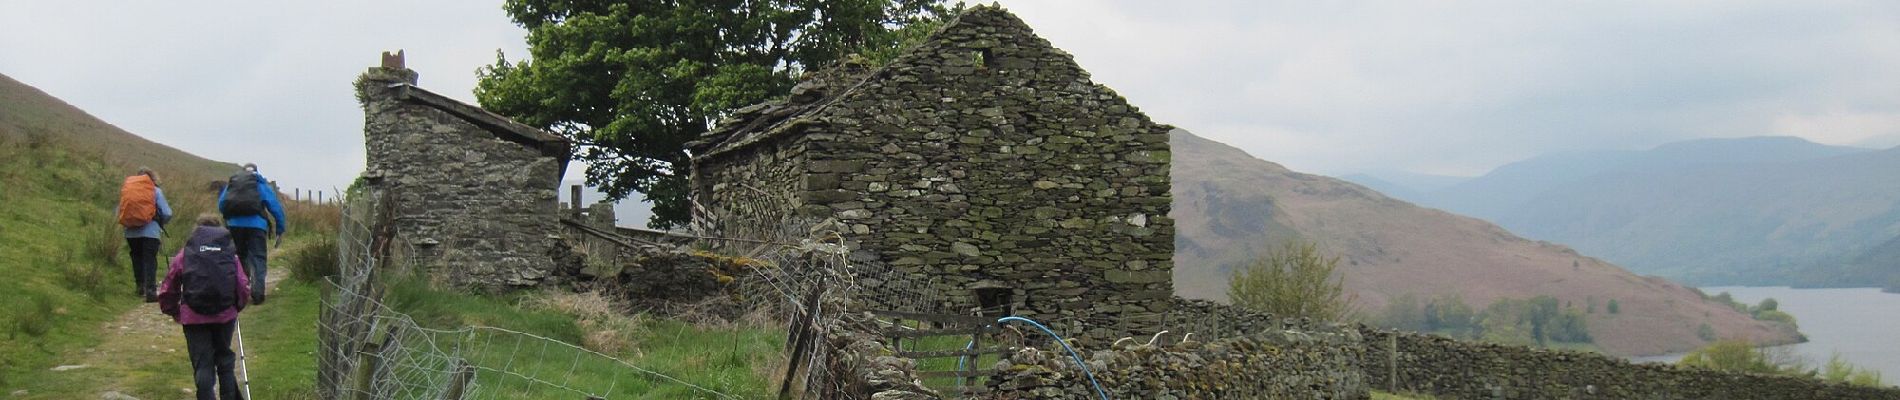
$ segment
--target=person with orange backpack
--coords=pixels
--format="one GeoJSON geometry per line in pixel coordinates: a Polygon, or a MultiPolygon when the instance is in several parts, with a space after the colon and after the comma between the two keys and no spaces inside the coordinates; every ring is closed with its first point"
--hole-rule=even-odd
{"type": "Polygon", "coordinates": [[[155,272],[161,244],[160,237],[163,232],[163,225],[171,220],[173,211],[157,185],[158,177],[150,168],[140,167],[137,173],[125,179],[121,189],[119,203],[115,212],[119,224],[123,227],[129,253],[136,290],[135,294],[142,297],[148,303],[157,301],[155,272]]]}

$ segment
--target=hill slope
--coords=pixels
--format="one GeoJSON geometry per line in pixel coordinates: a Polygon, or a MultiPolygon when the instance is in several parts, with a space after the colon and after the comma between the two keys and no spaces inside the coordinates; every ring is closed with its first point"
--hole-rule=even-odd
{"type": "MultiPolygon", "coordinates": [[[[159,169],[168,200],[182,221],[209,208],[215,194],[192,188],[236,169],[233,165],[206,160],[132,135],[44,93],[5,76],[0,76],[0,244],[0,290],[8,301],[0,302],[0,377],[0,387],[16,388],[21,383],[7,381],[27,371],[47,369],[59,353],[96,345],[99,324],[141,304],[134,298],[122,233],[112,217],[120,181],[137,164],[159,169]]],[[[176,223],[164,239],[164,255],[175,251],[187,232],[176,223]]]]}
{"type": "Polygon", "coordinates": [[[237,165],[209,160],[126,132],[36,88],[0,74],[0,136],[21,140],[40,135],[54,138],[65,148],[79,154],[103,156],[112,167],[121,167],[128,169],[122,173],[129,175],[136,166],[149,166],[160,172],[161,178],[170,175],[200,179],[221,179],[236,170],[237,165]]]}
{"type": "Polygon", "coordinates": [[[1424,297],[1455,293],[1472,304],[1486,304],[1497,299],[1549,295],[1576,305],[1615,299],[1621,304],[1621,314],[1594,313],[1587,316],[1596,343],[1610,353],[1629,355],[1687,351],[1705,343],[1695,335],[1699,324],[1708,323],[1720,337],[1736,337],[1764,341],[1792,341],[1794,336],[1720,304],[1704,301],[1698,292],[1663,279],[1639,277],[1616,266],[1556,245],[1522,239],[1486,222],[1396,200],[1357,185],[1325,177],[1299,173],[1249,155],[1241,150],[1176,130],[1173,136],[1173,217],[1177,222],[1176,292],[1192,298],[1223,298],[1228,269],[1223,265],[1272,244],[1295,237],[1313,241],[1343,258],[1339,268],[1349,292],[1357,298],[1362,309],[1377,310],[1392,298],[1409,294],[1424,297]]]}

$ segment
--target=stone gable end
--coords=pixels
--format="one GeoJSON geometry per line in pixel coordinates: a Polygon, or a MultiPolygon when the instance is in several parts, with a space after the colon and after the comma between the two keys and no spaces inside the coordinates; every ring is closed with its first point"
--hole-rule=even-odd
{"type": "Polygon", "coordinates": [[[772,231],[773,215],[838,219],[849,225],[854,256],[868,270],[861,281],[874,308],[966,314],[979,307],[1039,319],[1060,330],[1100,340],[1156,330],[1172,294],[1173,223],[1170,219],[1168,126],[1155,123],[1106,87],[1093,83],[1069,55],[1053,47],[1014,16],[998,7],[980,6],[968,10],[905,55],[880,69],[801,84],[790,99],[748,110],[702,139],[695,161],[695,199],[703,209],[696,224],[725,236],[772,231]],[[782,204],[734,200],[763,194],[786,200],[782,204]],[[748,184],[764,190],[734,189],[748,184]]]}
{"type": "Polygon", "coordinates": [[[522,126],[497,115],[416,87],[414,72],[404,69],[372,68],[358,82],[357,89],[364,108],[367,163],[363,177],[364,191],[378,212],[391,212],[385,218],[394,226],[393,257],[405,258],[391,262],[417,266],[433,280],[458,287],[494,291],[538,285],[555,270],[550,254],[557,241],[552,235],[560,232],[557,191],[568,160],[566,142],[550,134],[522,126]]]}

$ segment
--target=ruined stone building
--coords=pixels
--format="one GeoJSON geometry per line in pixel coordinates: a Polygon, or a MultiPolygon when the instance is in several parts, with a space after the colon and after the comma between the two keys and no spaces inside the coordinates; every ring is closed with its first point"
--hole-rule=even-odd
{"type": "Polygon", "coordinates": [[[555,268],[548,254],[557,245],[561,214],[556,193],[570,157],[567,140],[416,86],[417,73],[404,67],[401,55],[385,56],[383,66],[369,69],[355,84],[364,109],[367,165],[361,180],[368,195],[393,229],[392,250],[429,273],[432,279],[460,287],[495,290],[538,284],[555,268]]]}
{"type": "Polygon", "coordinates": [[[743,108],[692,144],[696,225],[707,234],[729,237],[769,238],[789,221],[835,218],[848,224],[854,262],[869,270],[860,281],[872,306],[925,312],[1014,314],[1036,318],[1062,330],[1098,339],[1154,332],[1172,297],[1171,260],[1175,233],[1170,219],[1168,126],[1155,123],[1107,87],[1093,83],[1072,58],[1033,33],[1021,20],[997,6],[974,6],[902,56],[877,69],[850,64],[814,75],[796,86],[789,99],[743,108]]]}

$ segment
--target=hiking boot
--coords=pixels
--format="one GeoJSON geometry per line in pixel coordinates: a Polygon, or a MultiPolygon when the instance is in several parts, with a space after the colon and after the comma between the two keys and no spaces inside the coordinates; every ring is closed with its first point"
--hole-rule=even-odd
{"type": "Polygon", "coordinates": [[[155,293],[147,291],[143,296],[143,301],[146,303],[153,303],[158,302],[158,297],[155,293]]]}
{"type": "Polygon", "coordinates": [[[251,297],[251,305],[260,305],[265,303],[266,296],[262,294],[253,294],[251,297]]]}

